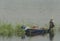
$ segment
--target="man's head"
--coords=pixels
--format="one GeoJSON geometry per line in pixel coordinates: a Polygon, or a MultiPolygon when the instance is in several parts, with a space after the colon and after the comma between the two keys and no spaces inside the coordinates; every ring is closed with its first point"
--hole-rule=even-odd
{"type": "Polygon", "coordinates": [[[53,17],[52,15],[50,21],[50,22],[54,22],[53,17]]]}

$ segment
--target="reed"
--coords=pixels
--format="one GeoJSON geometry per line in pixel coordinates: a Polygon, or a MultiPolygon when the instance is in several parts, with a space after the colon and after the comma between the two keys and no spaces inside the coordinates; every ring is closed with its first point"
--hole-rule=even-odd
{"type": "Polygon", "coordinates": [[[17,24],[15,30],[15,35],[17,36],[21,36],[25,35],[25,31],[22,29],[21,28],[21,24],[17,24]]]}
{"type": "Polygon", "coordinates": [[[13,26],[11,24],[5,23],[1,25],[0,26],[0,36],[12,36],[14,32],[13,26]]]}

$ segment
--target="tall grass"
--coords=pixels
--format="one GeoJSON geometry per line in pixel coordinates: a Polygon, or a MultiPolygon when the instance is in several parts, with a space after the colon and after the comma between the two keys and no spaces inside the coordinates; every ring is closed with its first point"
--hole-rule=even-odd
{"type": "Polygon", "coordinates": [[[12,36],[14,32],[13,26],[10,24],[5,23],[1,25],[0,26],[0,36],[12,36]]]}
{"type": "Polygon", "coordinates": [[[21,24],[17,24],[15,30],[15,35],[18,36],[23,36],[25,33],[26,32],[22,29],[21,28],[22,25],[21,24]]]}
{"type": "Polygon", "coordinates": [[[14,26],[10,23],[3,23],[1,24],[0,25],[0,36],[6,37],[10,37],[15,35],[16,36],[22,36],[26,33],[25,32],[22,28],[21,30],[21,25],[23,24],[17,24],[14,26]]]}

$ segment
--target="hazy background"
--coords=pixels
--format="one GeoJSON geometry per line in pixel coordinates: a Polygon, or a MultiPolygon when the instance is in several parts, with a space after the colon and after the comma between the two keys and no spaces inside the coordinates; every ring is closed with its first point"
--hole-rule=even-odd
{"type": "Polygon", "coordinates": [[[59,21],[60,23],[60,0],[0,0],[0,20],[6,22],[12,22],[13,24],[17,22],[19,23],[24,21],[23,20],[26,22],[31,23],[35,23],[41,25],[47,24],[49,21],[52,15],[54,18],[54,20],[56,24],[60,24],[59,21]]]}

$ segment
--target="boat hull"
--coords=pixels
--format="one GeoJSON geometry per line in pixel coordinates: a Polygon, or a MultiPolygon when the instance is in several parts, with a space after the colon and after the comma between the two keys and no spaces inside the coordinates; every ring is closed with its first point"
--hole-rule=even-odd
{"type": "Polygon", "coordinates": [[[50,32],[48,30],[44,30],[32,29],[27,29],[26,31],[26,35],[29,36],[33,36],[40,35],[44,35],[50,32]]]}

